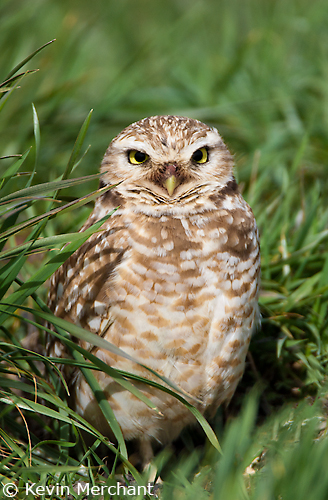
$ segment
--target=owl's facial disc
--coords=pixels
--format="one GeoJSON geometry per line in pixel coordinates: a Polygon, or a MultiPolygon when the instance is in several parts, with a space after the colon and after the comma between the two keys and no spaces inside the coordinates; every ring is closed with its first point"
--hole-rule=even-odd
{"type": "Polygon", "coordinates": [[[108,184],[120,184],[117,188],[122,197],[138,197],[138,204],[145,202],[148,207],[149,201],[155,197],[158,203],[171,204],[175,203],[188,204],[190,199],[189,193],[213,190],[215,192],[226,185],[232,178],[233,159],[216,129],[210,127],[198,121],[183,117],[165,116],[154,116],[139,121],[124,129],[111,143],[104,157],[101,169],[104,181],[108,184]]]}

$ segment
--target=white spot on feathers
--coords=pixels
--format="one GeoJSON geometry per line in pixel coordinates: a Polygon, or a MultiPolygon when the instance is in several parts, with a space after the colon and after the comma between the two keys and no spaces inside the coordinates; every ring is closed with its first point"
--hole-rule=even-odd
{"type": "Polygon", "coordinates": [[[98,331],[100,327],[101,323],[101,317],[96,317],[88,321],[88,324],[91,330],[92,329],[98,331]]]}

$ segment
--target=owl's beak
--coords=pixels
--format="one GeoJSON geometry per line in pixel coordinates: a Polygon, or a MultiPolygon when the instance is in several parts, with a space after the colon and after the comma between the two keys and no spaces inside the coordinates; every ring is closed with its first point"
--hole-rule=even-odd
{"type": "Polygon", "coordinates": [[[169,196],[172,196],[173,193],[178,184],[178,181],[175,175],[172,175],[166,179],[164,183],[164,185],[168,192],[169,196]]]}

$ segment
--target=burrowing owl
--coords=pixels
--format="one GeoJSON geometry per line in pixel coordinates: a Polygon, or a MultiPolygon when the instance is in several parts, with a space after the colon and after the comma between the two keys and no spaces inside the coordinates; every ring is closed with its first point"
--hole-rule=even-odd
{"type": "MultiPolygon", "coordinates": [[[[233,159],[217,130],[193,119],[174,116],[157,116],[146,118],[127,127],[109,145],[101,165],[101,186],[118,184],[97,199],[94,209],[82,231],[116,207],[120,207],[102,226],[102,231],[94,234],[51,278],[50,305],[55,314],[100,335],[172,381],[184,391],[200,401],[198,407],[202,413],[208,410],[215,411],[222,402],[230,400],[243,373],[245,358],[252,332],[257,321],[260,263],[258,230],[252,211],[239,193],[233,174],[233,159]]],[[[161,412],[160,416],[102,372],[96,371],[96,376],[116,416],[126,440],[138,439],[146,461],[151,456],[151,441],[166,443],[175,439],[186,425],[193,422],[194,418],[181,402],[163,392],[142,384],[137,385],[156,405],[161,412]]],[[[109,434],[109,428],[82,374],[75,374],[72,392],[76,410],[104,434],[109,434]]],[[[106,363],[117,368],[151,378],[150,372],[127,360],[99,348],[93,348],[93,352],[106,363]]],[[[51,355],[65,355],[63,347],[55,341],[49,349],[51,355]]]]}

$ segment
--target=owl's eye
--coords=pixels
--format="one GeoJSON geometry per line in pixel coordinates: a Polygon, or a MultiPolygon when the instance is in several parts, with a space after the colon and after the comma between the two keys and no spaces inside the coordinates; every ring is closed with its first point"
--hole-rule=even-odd
{"type": "Polygon", "coordinates": [[[142,152],[136,150],[132,150],[128,152],[128,158],[130,163],[135,164],[141,164],[145,162],[149,157],[148,155],[142,152]]]}
{"type": "Polygon", "coordinates": [[[208,159],[208,152],[206,148],[204,147],[202,148],[197,150],[193,153],[192,158],[196,163],[205,163],[208,159]]]}

